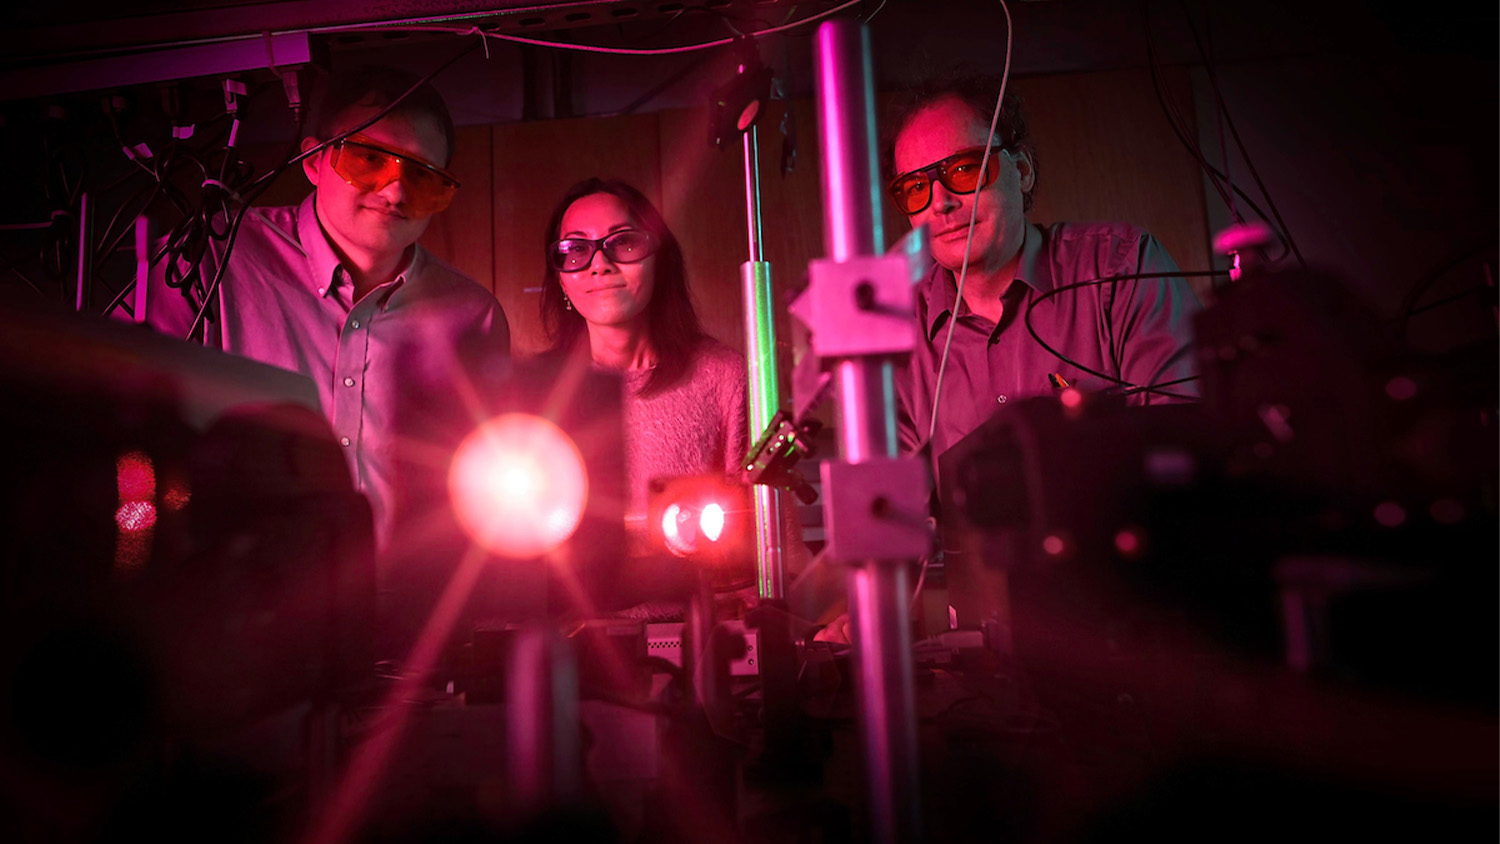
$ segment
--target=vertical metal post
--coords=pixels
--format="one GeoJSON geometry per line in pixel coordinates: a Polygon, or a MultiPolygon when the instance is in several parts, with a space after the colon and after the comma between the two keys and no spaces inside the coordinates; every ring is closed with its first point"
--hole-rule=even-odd
{"type": "MultiPolygon", "coordinates": [[[[921,838],[914,683],[909,622],[909,579],[906,563],[868,560],[850,565],[849,588],[859,686],[858,695],[873,840],[880,842],[911,842],[921,838]]],[[[816,35],[815,59],[823,186],[825,250],[833,261],[880,254],[885,242],[878,210],[878,167],[875,152],[875,115],[869,30],[853,21],[831,21],[820,25],[816,35]]],[[[889,357],[843,359],[836,363],[842,456],[849,464],[896,456],[895,423],[894,366],[889,357]]],[[[824,496],[838,496],[840,491],[832,488],[824,496]]]]}
{"type": "Polygon", "coordinates": [[[91,297],[93,266],[93,223],[90,193],[84,191],[79,198],[77,258],[77,281],[75,301],[75,311],[82,313],[87,312],[91,307],[91,297]]]}
{"type": "Polygon", "coordinates": [[[138,323],[145,323],[148,317],[147,310],[149,303],[149,280],[151,265],[152,234],[150,220],[145,214],[136,217],[134,234],[136,263],[135,287],[133,297],[133,308],[134,320],[138,323]]]}
{"type": "MultiPolygon", "coordinates": [[[[797,698],[797,657],[786,607],[786,523],[782,515],[782,493],[769,485],[756,485],[753,489],[757,544],[757,577],[761,611],[758,627],[766,758],[797,759],[804,771],[810,763],[799,755],[803,733],[797,698]]],[[[744,136],[744,166],[746,185],[746,211],[749,260],[741,266],[742,295],[749,378],[749,410],[750,440],[755,440],[769,427],[781,404],[771,263],[763,260],[757,130],[753,123],[744,136]]]]}
{"type": "MultiPolygon", "coordinates": [[[[744,160],[749,260],[740,267],[745,319],[744,325],[749,379],[749,428],[752,442],[767,428],[780,405],[771,265],[762,260],[759,170],[756,129],[753,124],[744,135],[744,160]]],[[[779,600],[785,598],[784,527],[781,517],[779,491],[767,485],[757,485],[753,491],[756,526],[759,594],[761,598],[779,600]]]]}
{"type": "Polygon", "coordinates": [[[517,631],[512,639],[506,681],[507,760],[514,808],[526,816],[571,803],[580,796],[582,782],[577,669],[570,646],[547,626],[528,626],[517,631]]]}
{"type": "Polygon", "coordinates": [[[743,135],[744,168],[746,185],[746,197],[748,260],[753,263],[762,261],[762,231],[759,193],[760,189],[758,159],[758,138],[756,125],[752,124],[743,135]]]}

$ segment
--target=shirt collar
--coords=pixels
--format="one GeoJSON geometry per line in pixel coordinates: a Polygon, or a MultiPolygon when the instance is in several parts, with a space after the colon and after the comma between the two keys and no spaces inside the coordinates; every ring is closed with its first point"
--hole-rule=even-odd
{"type": "Polygon", "coordinates": [[[336,273],[340,266],[340,261],[319,222],[316,209],[316,190],[303,200],[298,209],[297,233],[307,257],[309,271],[308,280],[321,296],[327,296],[335,288],[337,279],[336,273]]]}
{"type": "MultiPolygon", "coordinates": [[[[297,214],[297,233],[307,258],[310,282],[320,296],[330,296],[345,279],[337,273],[343,265],[318,220],[315,203],[316,191],[312,191],[300,204],[297,214]]],[[[415,244],[408,248],[408,255],[404,267],[398,272],[390,289],[394,290],[419,271],[424,261],[424,253],[420,246],[415,244]]]]}
{"type": "MultiPolygon", "coordinates": [[[[926,331],[929,342],[952,314],[957,293],[956,274],[936,263],[918,294],[926,300],[926,331]]],[[[1016,280],[1041,293],[1050,292],[1055,286],[1050,262],[1046,260],[1046,232],[1035,224],[1027,223],[1016,280]]]]}

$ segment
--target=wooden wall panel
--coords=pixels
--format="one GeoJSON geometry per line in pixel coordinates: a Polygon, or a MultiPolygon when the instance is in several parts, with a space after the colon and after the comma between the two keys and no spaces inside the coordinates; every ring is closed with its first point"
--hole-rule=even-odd
{"type": "MultiPolygon", "coordinates": [[[[739,268],[749,258],[742,142],[720,152],[707,143],[707,108],[662,112],[663,188],[669,222],[685,246],[697,308],[708,332],[725,343],[741,350],[744,346],[739,268]]],[[[763,260],[770,262],[778,298],[783,306],[790,290],[802,287],[808,260],[821,251],[821,204],[815,138],[801,137],[798,167],[786,178],[780,172],[782,137],[778,129],[786,103],[772,103],[758,130],[763,260]]],[[[812,120],[811,103],[798,104],[801,119],[812,120]]],[[[780,325],[783,341],[790,334],[780,325]]]]}
{"type": "Polygon", "coordinates": [[[821,164],[814,102],[804,99],[793,103],[797,144],[797,158],[793,172],[785,176],[780,172],[782,136],[777,128],[781,119],[783,104],[777,103],[760,133],[760,152],[765,259],[772,263],[776,293],[781,305],[778,309],[778,338],[789,351],[783,358],[784,364],[791,365],[806,348],[806,330],[789,317],[786,307],[795,294],[805,288],[808,262],[824,255],[822,228],[821,164]]]}
{"type": "Polygon", "coordinates": [[[682,244],[687,265],[688,281],[696,309],[705,330],[725,344],[743,350],[739,269],[748,254],[742,148],[738,145],[720,151],[708,143],[709,110],[705,108],[664,111],[659,114],[661,132],[663,215],[682,244]]]}
{"type": "Polygon", "coordinates": [[[466,127],[458,129],[454,156],[449,168],[462,184],[448,209],[434,217],[420,242],[430,253],[494,290],[492,149],[492,132],[490,127],[466,127]]]}
{"type": "Polygon", "coordinates": [[[547,346],[539,315],[539,289],[543,278],[545,225],[554,206],[573,183],[590,176],[615,177],[629,181],[660,206],[662,161],[656,114],[606,118],[563,120],[510,124],[493,127],[493,219],[494,289],[511,322],[513,351],[519,355],[535,354],[547,346]]]}
{"type": "MultiPolygon", "coordinates": [[[[1209,269],[1209,243],[1200,169],[1172,132],[1155,95],[1148,70],[1140,69],[1016,79],[1015,90],[1022,95],[1039,153],[1039,180],[1031,219],[1038,222],[1060,221],[1118,220],[1139,224],[1160,239],[1184,270],[1209,269]]],[[[1194,124],[1188,76],[1181,68],[1168,68],[1164,83],[1191,128],[1194,124]]],[[[1196,288],[1206,290],[1208,279],[1193,279],[1196,288]]]]}
{"type": "MultiPolygon", "coordinates": [[[[299,163],[293,165],[279,175],[258,199],[255,204],[259,206],[279,206],[299,203],[310,191],[312,187],[299,163]]],[[[284,144],[246,146],[242,151],[245,158],[253,167],[257,177],[273,169],[284,161],[288,153],[288,146],[284,144]]]]}
{"type": "MultiPolygon", "coordinates": [[[[708,113],[706,108],[662,112],[663,192],[667,219],[684,246],[695,303],[706,332],[741,352],[745,348],[740,267],[748,258],[743,141],[721,152],[706,142],[708,113]]],[[[757,131],[762,219],[762,259],[772,264],[773,293],[783,373],[789,372],[799,332],[790,319],[785,305],[804,285],[808,261],[821,255],[821,202],[816,137],[799,128],[815,119],[811,101],[794,104],[800,134],[797,164],[788,176],[781,175],[782,135],[779,128],[787,103],[772,102],[757,131]]]]}

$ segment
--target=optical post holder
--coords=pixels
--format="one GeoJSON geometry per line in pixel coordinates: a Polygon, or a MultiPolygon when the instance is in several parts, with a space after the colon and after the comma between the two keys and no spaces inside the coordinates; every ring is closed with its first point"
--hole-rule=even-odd
{"type": "Polygon", "coordinates": [[[816,419],[794,420],[786,410],[779,410],[745,458],[742,479],[749,484],[762,484],[792,491],[805,505],[817,502],[818,494],[796,469],[795,464],[800,458],[815,454],[813,439],[823,425],[816,419]]]}
{"type": "Polygon", "coordinates": [[[819,26],[814,45],[827,259],[811,263],[810,285],[791,309],[812,331],[812,351],[831,368],[838,398],[841,460],[824,464],[824,509],[831,561],[847,566],[850,611],[857,668],[859,712],[872,840],[883,844],[921,839],[914,678],[909,611],[911,562],[928,551],[931,539],[924,515],[930,486],[923,463],[897,457],[894,392],[896,363],[914,347],[912,268],[906,254],[881,257],[884,239],[878,207],[872,55],[868,28],[852,21],[830,21],[819,26]]]}

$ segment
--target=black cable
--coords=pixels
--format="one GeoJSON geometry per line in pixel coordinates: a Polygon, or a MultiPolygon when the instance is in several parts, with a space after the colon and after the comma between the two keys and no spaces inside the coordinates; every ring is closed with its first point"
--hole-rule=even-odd
{"type": "Polygon", "coordinates": [[[1210,164],[1196,143],[1188,137],[1182,116],[1166,95],[1159,76],[1160,60],[1155,46],[1154,31],[1151,22],[1149,0],[1142,0],[1141,4],[1146,38],[1148,65],[1155,93],[1169,125],[1180,142],[1210,177],[1211,182],[1237,222],[1243,222],[1242,218],[1234,208],[1234,203],[1224,183],[1230,180],[1210,164]]]}
{"type": "Polygon", "coordinates": [[[159,181],[138,191],[122,202],[104,228],[99,240],[101,244],[109,244],[98,248],[93,257],[95,266],[99,267],[105,259],[111,255],[118,246],[128,228],[123,230],[113,243],[109,242],[114,229],[127,208],[149,192],[149,196],[139,211],[129,216],[136,217],[145,212],[154,202],[163,189],[162,183],[159,181]]]}
{"type": "MultiPolygon", "coordinates": [[[[1221,107],[1216,109],[1216,133],[1219,144],[1219,152],[1226,176],[1226,180],[1232,182],[1233,166],[1229,151],[1225,127],[1226,111],[1221,107]]],[[[1205,31],[1209,57],[1211,62],[1214,54],[1213,30],[1211,12],[1205,4],[1204,10],[1205,18],[1205,31]]],[[[1237,216],[1237,209],[1231,204],[1229,210],[1232,217],[1237,216]]]]}
{"type": "Polygon", "coordinates": [[[47,294],[29,277],[20,270],[18,261],[0,254],[0,271],[11,271],[40,296],[46,298],[47,294]]]}
{"type": "Polygon", "coordinates": [[[1124,390],[1121,394],[1126,396],[1135,394],[1141,392],[1173,386],[1178,384],[1191,382],[1196,380],[1200,380],[1201,376],[1195,375],[1157,383],[1146,387],[1134,387],[1124,390]]]}
{"type": "MultiPolygon", "coordinates": [[[[1484,251],[1496,248],[1500,242],[1493,238],[1486,238],[1481,242],[1462,250],[1454,256],[1423,276],[1413,285],[1404,298],[1399,311],[1399,323],[1398,336],[1405,337],[1408,329],[1410,318],[1459,297],[1449,297],[1418,309],[1417,305],[1423,295],[1439,280],[1452,270],[1484,251]]],[[[1481,290],[1488,288],[1475,288],[1481,290]]]]}
{"type": "MultiPolygon", "coordinates": [[[[118,307],[122,307],[125,300],[135,289],[137,282],[133,277],[116,295],[106,306],[102,312],[103,316],[108,317],[118,307]]],[[[125,312],[133,318],[136,317],[133,308],[125,307],[125,312]]]]}
{"type": "MultiPolygon", "coordinates": [[[[1134,392],[1148,392],[1165,397],[1192,400],[1198,397],[1168,392],[1161,388],[1167,384],[1138,385],[1079,364],[1051,346],[1042,339],[1033,327],[1031,316],[1036,306],[1058,295],[1085,287],[1116,283],[1120,281],[1180,277],[1184,278],[1227,275],[1227,271],[1182,271],[1123,274],[1080,282],[1059,287],[1030,299],[1023,322],[1029,334],[1043,349],[1064,363],[1084,372],[1134,392]]],[[[1178,379],[1170,383],[1175,384],[1197,379],[1199,375],[1184,379],[1178,379]]]]}
{"type": "Polygon", "coordinates": [[[1224,102],[1213,63],[1207,53],[1193,21],[1184,3],[1182,7],[1188,26],[1200,55],[1204,59],[1205,67],[1218,108],[1258,188],[1270,208],[1283,237],[1302,267],[1306,268],[1306,262],[1297,247],[1289,229],[1286,225],[1273,198],[1265,186],[1251,157],[1224,102]]]}
{"type": "Polygon", "coordinates": [[[1444,297],[1414,310],[1409,314],[1413,316],[1430,311],[1453,302],[1476,294],[1489,293],[1493,297],[1497,289],[1487,285],[1470,288],[1444,297]]]}
{"type": "MultiPolygon", "coordinates": [[[[1149,0],[1141,0],[1147,40],[1148,66],[1156,96],[1169,126],[1183,147],[1195,160],[1206,175],[1236,222],[1244,222],[1244,217],[1238,210],[1232,196],[1239,196],[1260,219],[1270,223],[1272,216],[1266,212],[1227,175],[1209,162],[1199,146],[1189,138],[1182,118],[1166,95],[1159,74],[1160,61],[1155,47],[1153,31],[1150,23],[1149,0]]],[[[1290,241],[1279,228],[1272,228],[1285,253],[1274,260],[1279,260],[1292,251],[1290,241]]]]}
{"type": "MultiPolygon", "coordinates": [[[[101,315],[108,317],[116,307],[121,306],[125,299],[135,288],[138,281],[137,277],[133,276],[104,309],[101,315]]],[[[167,250],[164,242],[162,246],[150,259],[149,266],[154,266],[165,254],[167,250]]],[[[132,310],[127,310],[132,317],[136,316],[132,310]]]]}

